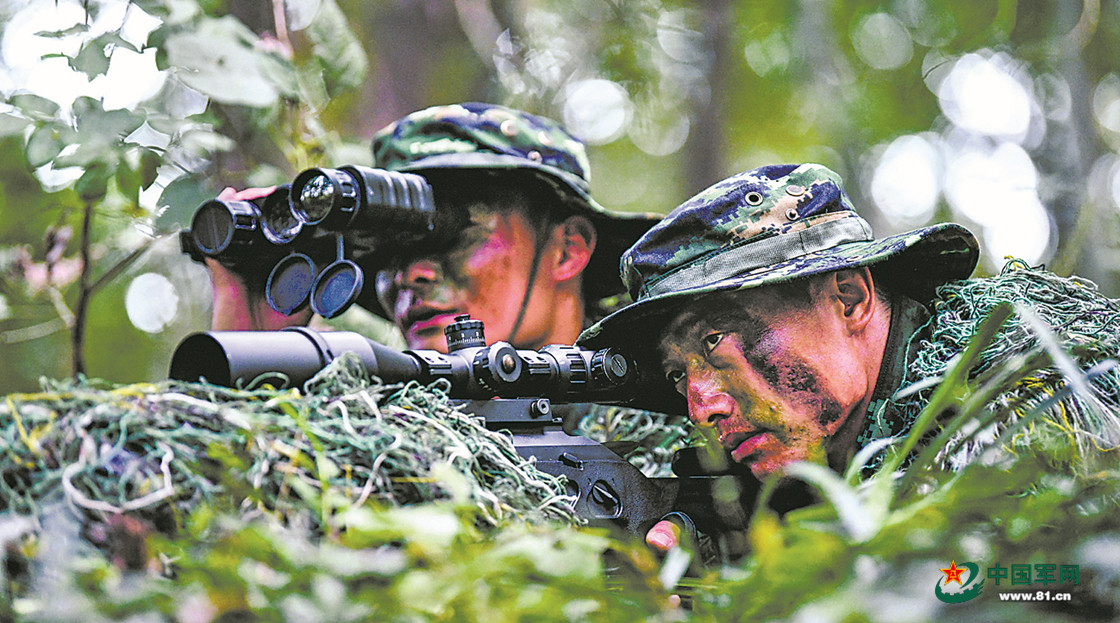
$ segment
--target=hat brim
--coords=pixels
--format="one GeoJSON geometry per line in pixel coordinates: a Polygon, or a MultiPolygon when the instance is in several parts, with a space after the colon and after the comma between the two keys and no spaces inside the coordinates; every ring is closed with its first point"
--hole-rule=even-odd
{"type": "Polygon", "coordinates": [[[718,281],[665,293],[640,300],[608,316],[583,332],[577,342],[580,346],[593,349],[612,347],[620,348],[636,359],[640,370],[638,397],[631,405],[665,412],[665,401],[679,402],[679,395],[667,389],[668,384],[657,371],[655,336],[688,304],[708,294],[746,290],[849,268],[871,266],[889,291],[904,294],[920,301],[930,300],[938,286],[970,276],[979,259],[979,246],[972,233],[958,224],[946,223],[872,241],[844,243],[823,251],[811,253],[777,264],[752,270],[718,281]]]}

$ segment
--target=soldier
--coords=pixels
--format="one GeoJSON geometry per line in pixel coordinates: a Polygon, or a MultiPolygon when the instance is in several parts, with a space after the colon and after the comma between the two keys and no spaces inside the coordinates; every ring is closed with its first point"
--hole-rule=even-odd
{"type": "MultiPolygon", "coordinates": [[[[656,215],[611,213],[590,197],[588,163],[584,145],[552,120],[493,104],[466,103],[422,109],[397,121],[375,134],[372,146],[375,167],[419,174],[433,187],[436,209],[445,227],[455,233],[442,246],[392,249],[387,261],[366,271],[376,271],[375,288],[367,287],[358,303],[395,323],[409,348],[447,351],[443,330],[460,313],[484,322],[487,342],[505,341],[520,349],[538,349],[549,344],[573,344],[582,328],[602,316],[599,301],[624,293],[617,273],[620,254],[661,217],[656,215]]],[[[618,409],[601,405],[573,405],[557,409],[567,427],[597,440],[639,442],[627,456],[648,475],[667,475],[671,454],[689,433],[682,418],[629,410],[623,419],[618,409]]],[[[214,290],[213,330],[268,330],[307,324],[313,317],[307,308],[286,316],[270,308],[262,293],[246,288],[244,280],[208,258],[214,290]]],[[[269,193],[272,189],[225,190],[221,198],[249,199],[269,193]]]]}
{"type": "MultiPolygon", "coordinates": [[[[950,341],[949,334],[969,335],[981,316],[1001,300],[1026,302],[1050,320],[1065,344],[1080,344],[1083,367],[1120,352],[1120,307],[1082,280],[1070,280],[1015,265],[996,279],[966,280],[978,261],[978,245],[971,233],[957,224],[941,224],[877,240],[844,192],[839,176],[821,165],[765,166],[721,181],[678,207],[623,254],[622,275],[635,302],[586,330],[579,342],[595,349],[606,345],[627,346],[648,371],[639,406],[667,411],[686,410],[694,424],[711,429],[731,461],[763,479],[794,461],[811,461],[843,471],[858,450],[873,441],[905,435],[929,394],[918,392],[899,398],[895,390],[942,372],[965,344],[950,341]],[[1090,349],[1085,336],[1104,340],[1090,349]]],[[[1100,413],[1074,395],[1055,407],[1075,422],[1073,429],[1032,432],[1077,439],[1079,447],[1115,448],[1120,440],[1115,375],[1099,386],[1106,414],[1078,420],[1076,414],[1100,413]]],[[[666,548],[676,543],[680,530],[662,521],[646,537],[654,547],[666,548]]],[[[1024,340],[1006,340],[985,354],[993,362],[1034,345],[1024,340]]],[[[1062,375],[1030,385],[1029,391],[1041,396],[1054,393],[1062,375]]],[[[953,467],[969,458],[958,456],[953,467]]]]}
{"type": "MultiPolygon", "coordinates": [[[[456,233],[440,248],[394,249],[389,263],[376,267],[376,296],[381,306],[368,294],[360,302],[397,324],[409,348],[445,350],[443,330],[456,315],[465,313],[485,323],[487,341],[506,341],[519,348],[536,349],[551,343],[572,344],[587,320],[595,319],[599,300],[623,292],[616,273],[620,253],[660,218],[654,215],[613,213],[602,208],[589,194],[588,161],[584,145],[552,120],[493,104],[466,103],[425,109],[406,116],[377,133],[372,146],[375,167],[420,174],[433,186],[437,211],[456,233]]],[[[210,260],[215,300],[212,327],[216,330],[272,329],[307,324],[312,314],[306,308],[287,317],[271,309],[260,294],[247,290],[243,279],[210,260]]],[[[238,193],[229,188],[219,197],[248,199],[265,194],[272,189],[251,189],[238,193]]]]}

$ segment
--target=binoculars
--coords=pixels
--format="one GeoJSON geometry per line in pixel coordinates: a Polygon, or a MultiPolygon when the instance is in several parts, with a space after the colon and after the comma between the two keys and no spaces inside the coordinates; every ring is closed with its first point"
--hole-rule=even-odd
{"type": "Polygon", "coordinates": [[[419,175],[351,165],[336,168],[313,168],[302,171],[291,184],[277,187],[270,195],[249,201],[212,199],[198,206],[188,229],[180,233],[180,248],[198,262],[210,257],[242,274],[268,273],[265,288],[266,300],[274,310],[289,316],[309,304],[314,312],[329,319],[342,313],[359,298],[364,282],[364,270],[353,260],[369,257],[388,241],[395,245],[419,243],[435,235],[435,211],[432,187],[419,175]]]}

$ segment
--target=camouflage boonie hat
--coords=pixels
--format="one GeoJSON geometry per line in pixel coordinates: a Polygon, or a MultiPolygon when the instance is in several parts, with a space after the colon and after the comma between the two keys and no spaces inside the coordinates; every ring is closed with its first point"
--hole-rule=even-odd
{"type": "Polygon", "coordinates": [[[929,297],[936,286],[969,276],[978,262],[979,247],[974,236],[962,226],[950,222],[876,240],[869,225],[855,210],[836,173],[818,164],[766,166],[734,176],[715,184],[682,204],[638,240],[622,257],[622,277],[635,302],[584,331],[578,343],[591,348],[627,344],[630,340],[649,341],[648,323],[664,321],[680,302],[711,292],[742,290],[848,268],[879,265],[888,282],[897,290],[921,300],[929,297]]]}
{"type": "Polygon", "coordinates": [[[444,170],[484,169],[534,172],[569,200],[564,202],[575,213],[588,217],[596,227],[598,242],[596,250],[584,274],[587,292],[596,299],[623,292],[617,275],[618,259],[623,251],[662,217],[656,214],[611,212],[599,205],[590,195],[589,161],[584,144],[551,119],[493,104],[471,102],[431,107],[408,115],[376,133],[372,142],[374,166],[390,170],[423,174],[444,170]]]}

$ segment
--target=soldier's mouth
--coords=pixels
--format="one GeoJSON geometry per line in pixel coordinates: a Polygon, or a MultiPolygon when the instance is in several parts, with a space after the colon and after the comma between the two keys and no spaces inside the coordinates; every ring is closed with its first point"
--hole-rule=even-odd
{"type": "Polygon", "coordinates": [[[420,332],[438,329],[442,330],[442,327],[451,322],[458,313],[456,310],[449,310],[421,305],[410,308],[404,317],[403,328],[405,332],[420,332]]]}
{"type": "Polygon", "coordinates": [[[764,431],[755,430],[757,431],[732,433],[720,439],[722,444],[730,453],[732,458],[736,463],[741,463],[757,451],[760,446],[766,441],[768,433],[764,431]]]}

